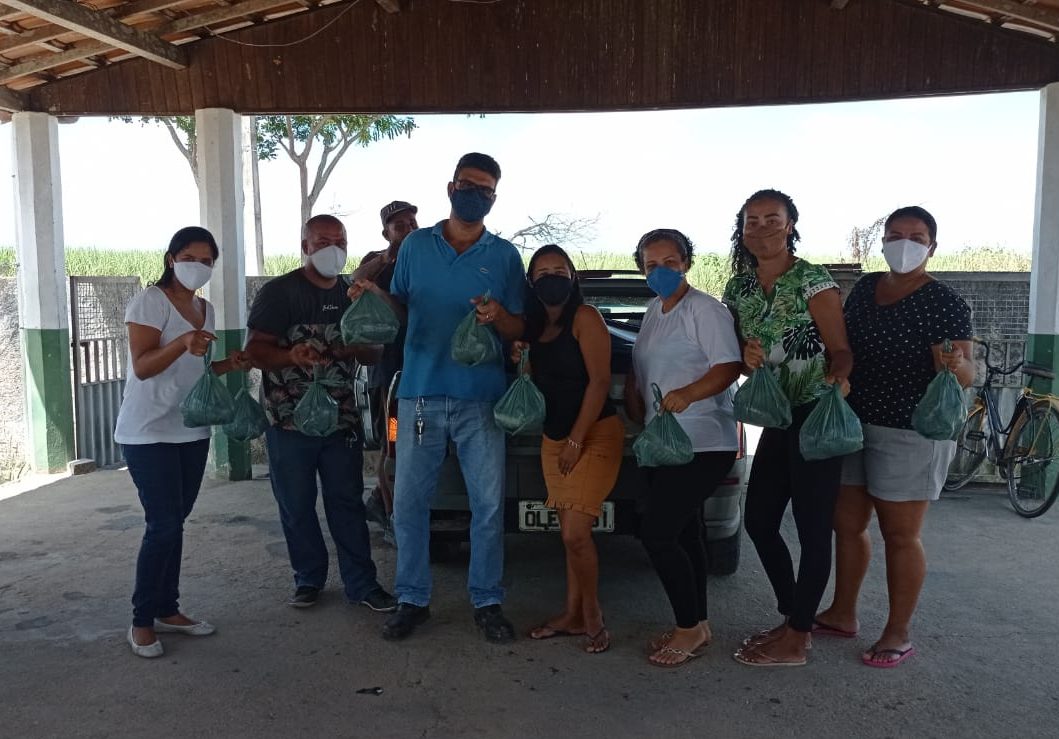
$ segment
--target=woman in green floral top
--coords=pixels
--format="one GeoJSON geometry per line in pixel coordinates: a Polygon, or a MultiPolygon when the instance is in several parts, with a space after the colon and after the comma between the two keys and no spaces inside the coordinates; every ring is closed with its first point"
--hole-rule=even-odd
{"type": "Polygon", "coordinates": [[[840,483],[842,457],[806,462],[799,450],[799,429],[821,394],[833,383],[839,382],[847,393],[852,360],[845,329],[838,287],[826,269],[795,257],[798,211],[789,196],[772,189],[753,194],[738,213],[732,240],[733,276],[725,288],[724,301],[734,314],[743,351],[744,373],[765,365],[773,371],[792,407],[793,422],[787,429],[767,428],[760,437],[748,485],[745,516],[746,526],[774,590],[784,623],[749,637],[735,655],[737,661],[750,666],[791,666],[805,664],[816,611],[831,573],[832,519],[840,483]],[[789,550],[779,531],[787,504],[792,504],[801,552],[799,569],[796,578],[789,550]]]}

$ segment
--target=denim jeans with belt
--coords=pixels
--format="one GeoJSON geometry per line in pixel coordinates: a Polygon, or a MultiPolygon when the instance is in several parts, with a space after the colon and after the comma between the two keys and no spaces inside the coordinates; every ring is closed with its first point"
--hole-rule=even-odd
{"type": "Polygon", "coordinates": [[[424,607],[430,603],[432,583],[429,563],[430,511],[437,489],[438,477],[450,440],[454,443],[467,490],[471,515],[471,552],[468,579],[471,602],[475,608],[502,603],[504,596],[502,584],[504,549],[504,505],[505,437],[493,419],[493,403],[465,400],[442,396],[399,400],[394,503],[394,531],[398,549],[396,596],[400,602],[424,607]],[[416,433],[416,419],[422,420],[422,436],[416,433]]]}
{"type": "Polygon", "coordinates": [[[146,526],[136,565],[136,578],[133,598],[133,625],[137,627],[153,627],[155,618],[165,618],[179,613],[179,581],[182,552],[183,524],[191,511],[199,492],[209,451],[209,439],[194,442],[123,445],[124,458],[144,509],[146,526]]]}
{"type": "Polygon", "coordinates": [[[376,568],[372,559],[363,498],[363,452],[361,439],[342,430],[328,437],[315,437],[273,426],[265,431],[272,489],[278,506],[296,587],[307,586],[322,590],[327,580],[329,556],[320,525],[316,507],[318,492],[322,494],[325,517],[336,548],[340,574],[347,599],[357,603],[378,587],[376,568]]]}

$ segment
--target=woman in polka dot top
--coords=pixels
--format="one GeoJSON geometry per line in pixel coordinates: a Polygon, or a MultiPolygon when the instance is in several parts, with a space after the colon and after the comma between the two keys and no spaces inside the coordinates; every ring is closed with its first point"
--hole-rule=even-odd
{"type": "Polygon", "coordinates": [[[886,548],[889,618],[879,639],[861,657],[866,666],[894,668],[915,652],[909,637],[909,625],[925,575],[926,561],[919,534],[929,502],[938,498],[955,450],[955,441],[930,441],[913,430],[911,414],[941,367],[948,367],[965,388],[973,381],[971,312],[964,300],[925,271],[936,248],[937,224],[929,212],[919,207],[904,207],[891,214],[884,225],[883,253],[890,270],[866,275],[854,286],[843,309],[855,362],[848,401],[863,422],[864,450],[844,458],[841,493],[835,510],[836,554],[836,587],[832,606],[818,615],[816,633],[853,637],[859,629],[855,603],[871,556],[867,527],[875,511],[886,548]],[[942,350],[946,340],[953,342],[950,353],[942,350]]]}

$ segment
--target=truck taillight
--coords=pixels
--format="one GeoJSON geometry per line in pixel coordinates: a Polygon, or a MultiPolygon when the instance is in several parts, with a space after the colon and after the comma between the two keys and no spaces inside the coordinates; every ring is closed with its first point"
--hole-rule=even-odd
{"type": "Polygon", "coordinates": [[[396,443],[397,437],[398,422],[397,418],[392,416],[388,420],[387,438],[390,443],[396,443]]]}

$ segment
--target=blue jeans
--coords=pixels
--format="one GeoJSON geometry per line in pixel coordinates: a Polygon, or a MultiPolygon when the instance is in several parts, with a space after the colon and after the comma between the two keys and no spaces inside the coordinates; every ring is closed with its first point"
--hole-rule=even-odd
{"type": "Polygon", "coordinates": [[[503,509],[504,505],[505,437],[493,420],[493,403],[434,396],[423,399],[399,399],[394,506],[394,531],[398,549],[396,583],[398,601],[424,607],[430,603],[432,582],[429,564],[430,512],[437,489],[438,476],[450,441],[454,442],[467,490],[471,515],[471,553],[468,577],[470,597],[475,608],[502,603],[504,595],[502,586],[504,543],[503,509]],[[423,437],[417,440],[416,417],[423,420],[423,437]]]}
{"type": "Polygon", "coordinates": [[[176,444],[162,443],[139,445],[123,445],[124,456],[144,510],[146,526],[137,560],[135,588],[132,599],[133,611],[133,625],[137,627],[153,627],[155,618],[164,618],[179,614],[179,580],[182,552],[183,523],[190,513],[200,489],[209,450],[209,439],[176,444]]]}
{"type": "Polygon", "coordinates": [[[370,543],[363,500],[362,441],[342,431],[327,437],[314,437],[272,426],[265,431],[272,489],[278,506],[296,587],[305,586],[322,589],[327,579],[329,556],[317,515],[318,475],[326,520],[335,546],[346,597],[350,602],[358,602],[378,587],[376,568],[371,556],[370,543]]]}

